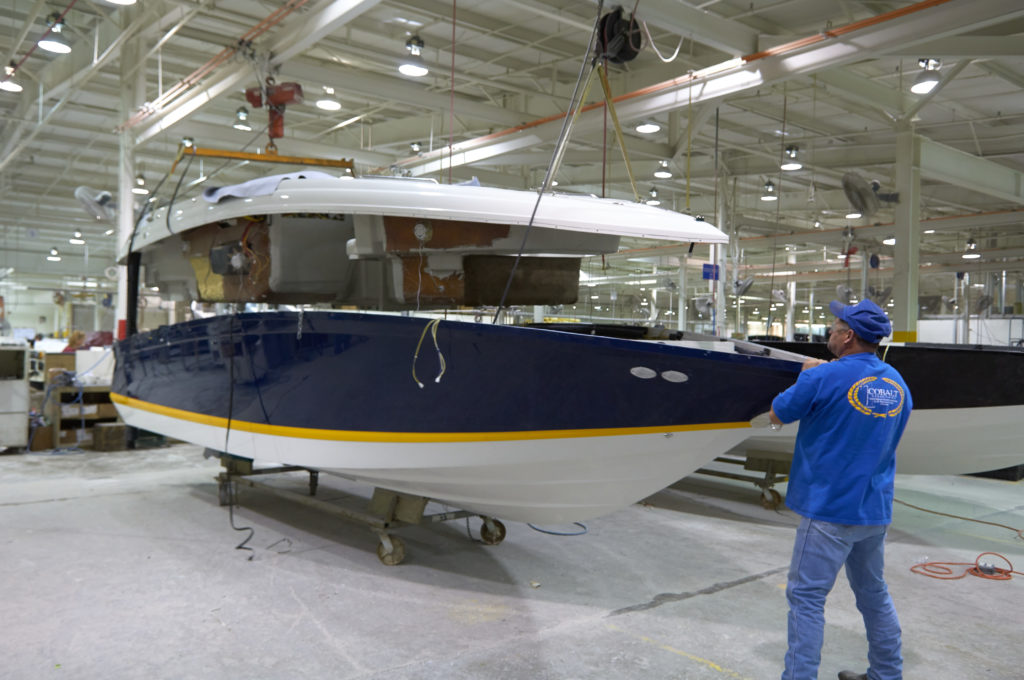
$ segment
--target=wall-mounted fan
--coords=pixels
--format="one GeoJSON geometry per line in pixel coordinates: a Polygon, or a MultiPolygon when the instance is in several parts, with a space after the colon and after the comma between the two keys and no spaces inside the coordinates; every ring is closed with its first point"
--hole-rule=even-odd
{"type": "Polygon", "coordinates": [[[864,217],[868,217],[874,214],[879,208],[881,202],[892,203],[899,203],[899,193],[880,193],[880,184],[877,180],[867,181],[857,173],[853,172],[843,174],[842,181],[843,190],[852,207],[864,217]]]}
{"type": "Polygon", "coordinates": [[[894,287],[890,286],[883,289],[874,287],[869,285],[867,291],[870,299],[880,306],[884,306],[888,302],[891,296],[894,287]]]}
{"type": "Polygon", "coordinates": [[[772,299],[777,303],[784,304],[788,302],[785,290],[781,289],[773,289],[771,293],[772,299]]]}
{"type": "Polygon", "coordinates": [[[713,298],[710,296],[698,296],[693,301],[693,305],[696,311],[703,316],[704,315],[710,315],[713,311],[715,306],[713,298]]]}
{"type": "Polygon", "coordinates": [[[853,289],[847,285],[839,284],[836,288],[837,299],[844,304],[850,304],[853,297],[853,289]]]}
{"type": "Polygon", "coordinates": [[[102,221],[112,221],[116,213],[114,205],[112,203],[112,195],[109,191],[98,190],[85,186],[80,186],[75,189],[74,194],[75,198],[80,202],[88,214],[97,220],[102,221]]]}
{"type": "Polygon", "coordinates": [[[972,311],[976,314],[981,314],[987,310],[993,303],[993,297],[990,295],[981,295],[976,302],[972,311]]]}
{"type": "Polygon", "coordinates": [[[733,282],[733,294],[737,296],[742,296],[748,291],[755,281],[754,277],[748,277],[733,282]]]}

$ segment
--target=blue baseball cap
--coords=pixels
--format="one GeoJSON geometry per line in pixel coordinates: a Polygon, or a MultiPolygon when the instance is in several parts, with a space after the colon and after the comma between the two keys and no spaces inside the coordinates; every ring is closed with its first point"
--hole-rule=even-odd
{"type": "Polygon", "coordinates": [[[891,333],[891,324],[885,312],[876,304],[870,300],[865,299],[853,305],[845,305],[837,301],[830,302],[829,308],[832,314],[847,324],[855,333],[859,337],[868,343],[877,344],[891,333]]]}

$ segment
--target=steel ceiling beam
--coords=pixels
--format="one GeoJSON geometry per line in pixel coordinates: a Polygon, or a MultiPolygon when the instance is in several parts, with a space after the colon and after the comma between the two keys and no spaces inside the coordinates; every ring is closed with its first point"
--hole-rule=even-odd
{"type": "MultiPolygon", "coordinates": [[[[851,63],[863,58],[864,53],[880,52],[945,36],[971,31],[1018,16],[1024,16],[1024,6],[1009,6],[1005,0],[951,0],[935,8],[928,2],[834,30],[823,36],[812,36],[763,53],[751,54],[736,63],[725,63],[682,77],[625,94],[614,99],[621,120],[633,120],[707,101],[717,100],[732,94],[851,63]]],[[[475,141],[479,144],[498,144],[505,135],[517,135],[528,129],[550,142],[557,135],[562,115],[529,122],[475,141]]],[[[575,135],[596,132],[603,124],[603,105],[589,105],[580,115],[575,127],[575,135]]],[[[903,94],[882,86],[866,88],[872,91],[872,97],[883,99],[897,111],[901,110],[903,94]]],[[[401,163],[415,174],[420,163],[415,159],[401,163]]]]}
{"type": "Polygon", "coordinates": [[[1024,205],[1024,173],[930,140],[920,137],[920,166],[922,175],[987,195],[1024,205]]]}
{"type": "MultiPolygon", "coordinates": [[[[311,8],[300,23],[290,26],[281,35],[274,37],[266,49],[271,54],[269,65],[273,67],[285,63],[359,15],[379,4],[380,0],[323,0],[311,8]]],[[[242,80],[251,74],[248,64],[236,64],[231,68],[225,69],[207,84],[173,102],[169,106],[146,119],[135,133],[136,144],[141,144],[176,124],[219,96],[237,86],[242,80]]]]}

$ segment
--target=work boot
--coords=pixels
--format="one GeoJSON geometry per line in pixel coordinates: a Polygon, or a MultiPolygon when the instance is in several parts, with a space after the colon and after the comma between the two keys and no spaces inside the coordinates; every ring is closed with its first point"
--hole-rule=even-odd
{"type": "Polygon", "coordinates": [[[858,674],[852,671],[848,671],[844,670],[839,672],[838,676],[838,680],[867,680],[867,674],[858,674]]]}

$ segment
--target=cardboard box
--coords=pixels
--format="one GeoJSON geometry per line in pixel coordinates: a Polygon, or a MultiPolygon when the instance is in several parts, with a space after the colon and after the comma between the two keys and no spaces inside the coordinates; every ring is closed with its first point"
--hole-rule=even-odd
{"type": "Polygon", "coordinates": [[[49,425],[45,425],[37,428],[34,432],[34,434],[30,432],[30,451],[36,451],[47,450],[53,448],[53,436],[52,438],[53,428],[49,425]]]}
{"type": "Polygon", "coordinates": [[[61,404],[61,416],[66,419],[80,417],[93,417],[98,416],[99,404],[88,404],[72,403],[70,404],[61,404]]]}
{"type": "Polygon", "coordinates": [[[49,377],[51,369],[60,369],[74,372],[76,369],[76,357],[74,353],[47,353],[44,357],[44,362],[45,374],[49,377]]]}
{"type": "Polygon", "coordinates": [[[61,431],[59,446],[63,447],[72,446],[78,446],[84,448],[90,448],[93,441],[93,432],[91,427],[84,429],[70,429],[61,431]]]}
{"type": "Polygon", "coordinates": [[[122,423],[98,423],[92,428],[93,436],[93,449],[99,451],[118,451],[127,449],[127,426],[122,423]]]}
{"type": "Polygon", "coordinates": [[[119,418],[119,414],[114,403],[102,403],[97,405],[98,407],[97,418],[119,418]]]}

